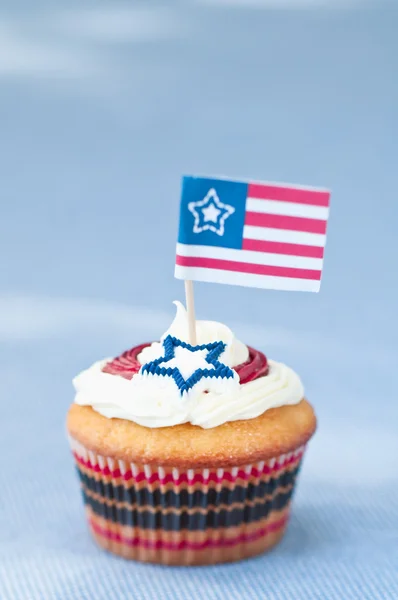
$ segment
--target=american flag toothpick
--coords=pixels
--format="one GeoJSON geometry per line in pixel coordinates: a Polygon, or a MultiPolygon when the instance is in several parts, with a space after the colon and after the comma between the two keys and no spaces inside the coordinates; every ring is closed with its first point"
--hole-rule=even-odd
{"type": "MultiPolygon", "coordinates": [[[[187,305],[193,306],[192,280],[283,290],[318,292],[320,288],[329,208],[330,192],[322,189],[271,183],[237,181],[224,178],[208,178],[185,176],[183,180],[181,200],[179,233],[176,254],[175,277],[186,280],[187,305]]],[[[191,332],[194,323],[192,313],[189,317],[191,332]]]]}
{"type": "Polygon", "coordinates": [[[275,184],[189,177],[184,177],[181,202],[180,224],[177,248],[175,274],[177,278],[282,290],[319,291],[322,271],[330,193],[325,190],[275,184]]]}

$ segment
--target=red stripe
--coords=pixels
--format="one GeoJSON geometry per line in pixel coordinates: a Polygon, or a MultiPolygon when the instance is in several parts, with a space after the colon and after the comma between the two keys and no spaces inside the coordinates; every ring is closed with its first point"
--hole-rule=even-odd
{"type": "Polygon", "coordinates": [[[138,536],[131,538],[111,531],[102,527],[90,518],[90,525],[94,532],[101,536],[113,541],[133,547],[139,546],[151,550],[163,549],[172,550],[202,550],[213,547],[224,547],[233,546],[242,543],[253,542],[270,533],[276,532],[286,524],[288,517],[286,516],[250,534],[242,534],[238,536],[230,538],[212,539],[210,538],[202,542],[190,542],[186,540],[177,543],[173,542],[169,542],[159,539],[157,540],[143,539],[138,536]]]}
{"type": "Polygon", "coordinates": [[[260,199],[275,200],[285,202],[297,203],[315,206],[328,207],[329,203],[330,193],[327,191],[318,191],[314,190],[293,188],[278,186],[250,183],[248,187],[248,197],[260,199]]]}
{"type": "Polygon", "coordinates": [[[177,255],[176,260],[177,265],[188,267],[197,267],[244,273],[291,278],[314,280],[321,280],[321,270],[304,269],[285,267],[263,265],[218,259],[206,258],[188,257],[177,255]]]}
{"type": "Polygon", "coordinates": [[[254,466],[249,473],[240,468],[236,476],[232,476],[230,472],[225,471],[222,478],[218,477],[216,472],[210,472],[208,477],[204,478],[202,474],[195,474],[192,480],[188,478],[187,473],[183,473],[175,480],[170,472],[163,478],[159,477],[158,472],[154,473],[148,478],[142,470],[135,477],[130,469],[123,475],[119,469],[110,470],[108,466],[102,468],[97,464],[92,464],[89,460],[85,460],[75,452],[73,454],[75,459],[79,464],[96,473],[100,473],[105,476],[111,476],[114,478],[123,478],[126,482],[133,478],[137,484],[142,481],[146,481],[150,484],[155,482],[159,482],[163,485],[173,481],[177,487],[182,483],[187,483],[192,484],[196,483],[221,482],[230,482],[234,483],[238,479],[248,480],[252,477],[258,477],[264,474],[272,474],[291,465],[302,457],[304,449],[283,462],[278,464],[277,460],[272,468],[265,464],[261,471],[254,466]]]}
{"type": "Polygon", "coordinates": [[[269,253],[306,257],[319,258],[323,258],[324,254],[324,247],[310,246],[298,244],[265,241],[250,239],[243,239],[243,250],[248,250],[269,253]]]}
{"type": "Polygon", "coordinates": [[[322,234],[326,234],[326,220],[313,219],[311,218],[295,217],[279,215],[253,212],[247,211],[245,218],[245,225],[246,225],[296,231],[322,234]]]}

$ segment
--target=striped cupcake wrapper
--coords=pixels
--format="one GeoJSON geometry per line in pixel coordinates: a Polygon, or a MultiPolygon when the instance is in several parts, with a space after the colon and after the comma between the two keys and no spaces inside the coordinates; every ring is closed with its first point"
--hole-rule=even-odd
{"type": "Polygon", "coordinates": [[[258,554],[272,547],[282,538],[288,520],[290,504],[305,447],[301,447],[285,455],[253,464],[225,469],[176,469],[134,464],[99,455],[86,449],[74,439],[70,439],[71,446],[80,480],[90,531],[100,546],[123,557],[148,562],[179,565],[208,564],[237,560],[258,554]]]}

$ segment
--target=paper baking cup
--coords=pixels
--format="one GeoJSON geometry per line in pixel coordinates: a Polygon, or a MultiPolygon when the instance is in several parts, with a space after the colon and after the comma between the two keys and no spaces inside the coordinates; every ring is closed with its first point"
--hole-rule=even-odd
{"type": "Polygon", "coordinates": [[[71,445],[79,476],[90,530],[94,538],[102,548],[129,559],[173,565],[210,564],[238,560],[258,554],[274,546],[282,538],[287,523],[291,500],[304,451],[304,446],[282,456],[245,466],[213,469],[190,469],[186,470],[128,463],[100,455],[88,450],[72,438],[71,445]]]}

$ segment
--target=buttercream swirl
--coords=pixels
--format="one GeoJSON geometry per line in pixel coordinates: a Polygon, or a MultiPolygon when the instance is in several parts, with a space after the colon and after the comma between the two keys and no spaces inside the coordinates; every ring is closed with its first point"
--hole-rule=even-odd
{"type": "MultiPolygon", "coordinates": [[[[163,349],[162,342],[170,335],[177,337],[181,340],[188,341],[188,326],[185,308],[177,302],[177,314],[171,326],[158,343],[140,345],[116,358],[97,362],[73,380],[76,391],[75,403],[82,405],[88,405],[105,417],[126,419],[147,427],[165,427],[187,422],[205,428],[212,428],[229,421],[255,418],[267,410],[281,405],[298,403],[303,396],[303,386],[297,374],[285,365],[266,359],[264,355],[246,346],[236,339],[231,330],[223,324],[206,321],[196,321],[198,344],[207,344],[216,340],[224,342],[225,348],[219,359],[224,364],[232,368],[238,375],[227,381],[217,379],[202,381],[182,397],[176,391],[176,385],[171,377],[143,376],[140,370],[142,365],[161,357],[163,349]]],[[[182,356],[181,368],[190,370],[190,359],[182,356]]]]}

